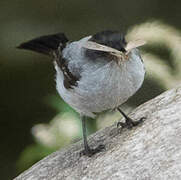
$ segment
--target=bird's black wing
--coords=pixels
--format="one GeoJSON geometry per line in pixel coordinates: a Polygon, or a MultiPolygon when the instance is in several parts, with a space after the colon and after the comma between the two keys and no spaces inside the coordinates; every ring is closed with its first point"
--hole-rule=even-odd
{"type": "Polygon", "coordinates": [[[64,58],[63,58],[61,54],[61,50],[59,48],[55,51],[54,52],[53,57],[54,55],[54,61],[55,59],[56,63],[63,73],[64,77],[64,87],[67,89],[73,88],[73,86],[77,86],[77,84],[78,86],[77,81],[79,81],[80,77],[80,75],[77,75],[76,73],[76,75],[72,73],[70,69],[68,67],[68,61],[64,58]]]}

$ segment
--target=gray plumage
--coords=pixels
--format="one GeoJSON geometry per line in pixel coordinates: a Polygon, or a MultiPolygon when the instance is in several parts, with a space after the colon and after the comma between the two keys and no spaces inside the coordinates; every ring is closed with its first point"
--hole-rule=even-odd
{"type": "Polygon", "coordinates": [[[61,70],[55,60],[55,68],[57,72],[56,78],[57,88],[60,95],[64,100],[66,102],[82,115],[93,117],[95,117],[94,111],[96,113],[111,109],[115,109],[123,103],[139,89],[143,82],[145,73],[144,66],[138,50],[136,48],[131,51],[129,55],[129,59],[121,62],[120,66],[113,60],[108,60],[103,57],[101,57],[95,60],[85,56],[86,50],[83,46],[85,42],[89,40],[92,36],[89,36],[78,41],[70,43],[66,45],[62,52],[62,57],[67,60],[68,68],[75,76],[79,76],[80,78],[78,82],[77,81],[78,85],[70,89],[66,89],[63,82],[64,78],[63,74],[61,70]]]}
{"type": "Polygon", "coordinates": [[[123,103],[139,89],[143,82],[145,73],[143,62],[140,56],[138,49],[134,48],[128,53],[128,58],[126,59],[116,61],[114,56],[110,56],[109,52],[86,49],[84,45],[88,41],[92,41],[102,45],[105,45],[121,52],[125,53],[127,43],[125,40],[123,35],[116,31],[103,31],[91,36],[86,37],[78,41],[69,42],[67,37],[62,33],[44,36],[31,40],[20,45],[19,48],[23,49],[27,49],[46,54],[53,55],[55,68],[57,73],[56,76],[56,83],[57,89],[61,97],[66,102],[82,115],[91,117],[95,117],[95,114],[107,110],[115,109],[123,103]]]}

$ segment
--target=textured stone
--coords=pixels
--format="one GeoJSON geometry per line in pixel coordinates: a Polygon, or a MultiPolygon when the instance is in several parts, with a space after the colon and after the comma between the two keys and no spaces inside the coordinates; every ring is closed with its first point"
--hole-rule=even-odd
{"type": "Polygon", "coordinates": [[[128,180],[147,180],[152,179],[156,180],[158,179],[162,180],[169,179],[175,180],[176,179],[181,179],[181,87],[179,87],[166,92],[135,109],[129,116],[136,120],[142,117],[148,118],[141,125],[130,130],[125,129],[123,130],[116,128],[116,124],[99,131],[91,136],[89,139],[89,144],[93,147],[99,144],[106,144],[106,149],[102,152],[97,154],[90,158],[85,156],[80,157],[79,153],[82,149],[82,144],[79,142],[65,149],[56,152],[43,159],[17,177],[16,180],[58,180],[65,179],[69,180],[76,179],[76,180],[80,179],[84,180],[97,179],[101,180],[105,179],[128,180]]]}

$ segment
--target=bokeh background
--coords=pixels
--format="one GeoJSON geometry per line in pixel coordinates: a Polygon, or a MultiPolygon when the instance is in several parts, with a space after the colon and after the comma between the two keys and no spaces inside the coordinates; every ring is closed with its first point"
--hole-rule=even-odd
{"type": "MultiPolygon", "coordinates": [[[[127,34],[127,39],[135,39],[139,37],[148,41],[147,45],[141,49],[143,58],[146,65],[147,73],[143,86],[136,95],[131,98],[123,107],[128,112],[140,104],[152,98],[170,88],[177,86],[181,81],[181,1],[177,0],[172,1],[168,0],[141,0],[137,1],[127,0],[116,0],[112,1],[108,0],[104,0],[100,1],[96,0],[87,1],[83,0],[33,0],[29,1],[19,0],[1,0],[0,5],[0,135],[1,139],[0,144],[0,179],[11,179],[34,163],[50,153],[58,149],[81,139],[81,125],[78,114],[74,111],[61,100],[58,95],[55,88],[55,72],[51,60],[45,56],[31,52],[15,49],[20,43],[38,36],[60,32],[66,32],[66,35],[72,40],[77,40],[84,36],[96,33],[98,31],[107,29],[118,30],[127,34]]],[[[117,113],[110,112],[105,115],[101,115],[97,120],[90,120],[88,124],[89,134],[112,123],[113,121],[117,121],[122,117],[117,113]]]]}

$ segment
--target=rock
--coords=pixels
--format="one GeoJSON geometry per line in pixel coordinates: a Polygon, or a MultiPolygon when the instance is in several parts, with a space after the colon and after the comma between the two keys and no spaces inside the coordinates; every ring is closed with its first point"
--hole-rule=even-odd
{"type": "Polygon", "coordinates": [[[101,180],[105,179],[128,180],[169,179],[175,180],[176,179],[181,179],[181,86],[164,93],[135,109],[129,116],[136,120],[146,116],[146,120],[140,125],[131,130],[123,129],[117,129],[116,124],[99,131],[91,136],[89,139],[89,144],[94,147],[100,144],[106,144],[106,150],[91,157],[81,156],[79,154],[82,149],[82,143],[78,142],[65,149],[55,152],[34,165],[29,169],[18,176],[15,180],[57,180],[68,179],[66,180],[80,179],[84,180],[97,179],[101,180]]]}

